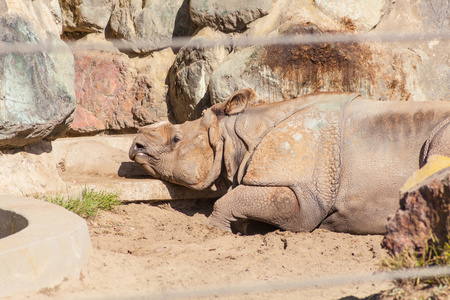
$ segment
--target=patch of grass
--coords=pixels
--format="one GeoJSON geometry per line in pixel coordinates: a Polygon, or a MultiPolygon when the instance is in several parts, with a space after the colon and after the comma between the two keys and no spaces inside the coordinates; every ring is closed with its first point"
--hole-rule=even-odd
{"type": "Polygon", "coordinates": [[[63,207],[70,211],[74,212],[84,218],[90,218],[96,215],[99,210],[111,210],[115,206],[121,204],[118,192],[104,191],[97,191],[85,187],[82,191],[80,196],[74,197],[68,195],[58,194],[54,196],[36,196],[34,197],[63,207]]]}
{"type": "MultiPolygon", "coordinates": [[[[450,266],[450,246],[448,242],[440,243],[433,235],[429,241],[425,250],[421,253],[410,251],[408,249],[397,255],[386,258],[382,262],[382,268],[387,269],[396,270],[408,268],[434,266],[450,266]]],[[[399,284],[405,283],[414,284],[412,285],[426,284],[432,286],[450,286],[450,276],[440,276],[442,277],[421,278],[417,278],[406,280],[402,280],[399,284]]]]}
{"type": "Polygon", "coordinates": [[[394,298],[395,299],[404,299],[406,294],[404,289],[402,288],[394,288],[386,293],[387,296],[390,296],[394,298]]]}
{"type": "Polygon", "coordinates": [[[443,285],[435,286],[426,286],[421,284],[420,286],[406,285],[402,287],[397,287],[387,291],[378,294],[373,298],[364,298],[368,300],[370,299],[379,300],[383,299],[388,300],[432,300],[449,299],[449,294],[448,287],[443,285]]]}

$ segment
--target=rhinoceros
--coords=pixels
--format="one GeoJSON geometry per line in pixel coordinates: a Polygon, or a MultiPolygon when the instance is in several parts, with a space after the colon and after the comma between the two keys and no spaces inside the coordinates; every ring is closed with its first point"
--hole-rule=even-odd
{"type": "Polygon", "coordinates": [[[244,219],[260,221],[294,232],[309,231],[319,228],[356,234],[384,234],[387,217],[399,207],[399,190],[409,177],[422,165],[431,154],[450,155],[450,102],[441,101],[413,102],[374,101],[353,93],[317,93],[275,103],[250,106],[247,104],[255,101],[256,94],[250,88],[236,91],[227,101],[215,105],[204,111],[202,118],[181,124],[159,123],[140,128],[129,151],[129,157],[153,177],[198,190],[213,189],[225,185],[227,192],[215,202],[213,212],[208,218],[209,225],[230,231],[230,223],[244,219]]]}

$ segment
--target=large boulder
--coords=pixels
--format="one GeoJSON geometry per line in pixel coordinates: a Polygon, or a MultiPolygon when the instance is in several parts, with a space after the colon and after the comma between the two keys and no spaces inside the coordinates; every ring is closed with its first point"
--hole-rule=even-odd
{"type": "Polygon", "coordinates": [[[317,7],[338,21],[342,21],[346,22],[351,21],[357,31],[368,31],[377,26],[383,16],[389,12],[395,0],[354,0],[340,1],[318,0],[314,0],[317,7]]]}
{"type": "Polygon", "coordinates": [[[175,54],[169,47],[154,53],[150,56],[132,58],[131,60],[137,72],[136,102],[132,109],[133,116],[139,126],[146,125],[168,119],[169,115],[167,99],[168,89],[168,72],[175,58],[175,54]],[[148,88],[144,88],[146,84],[148,88]]]}
{"type": "Polygon", "coordinates": [[[387,232],[381,245],[385,248],[392,254],[400,254],[404,251],[409,251],[423,254],[426,249],[427,245],[431,242],[442,246],[449,242],[450,227],[450,158],[436,156],[432,156],[426,165],[414,174],[401,190],[400,207],[397,211],[390,219],[387,226],[387,232]]]}
{"type": "Polygon", "coordinates": [[[40,49],[26,53],[14,52],[0,54],[0,147],[20,147],[38,141],[43,138],[54,139],[63,134],[68,130],[75,113],[76,105],[74,89],[74,75],[73,56],[71,50],[58,38],[62,31],[60,24],[61,19],[58,13],[59,5],[57,1],[11,1],[0,0],[0,40],[7,44],[22,43],[27,44],[46,43],[56,47],[55,51],[40,49]]]}
{"type": "Polygon", "coordinates": [[[166,101],[167,87],[164,83],[169,68],[174,55],[169,48],[153,56],[149,56],[145,59],[140,59],[136,64],[125,55],[120,53],[112,53],[96,51],[74,51],[76,73],[75,86],[78,106],[76,116],[69,133],[70,136],[93,134],[105,131],[120,132],[135,131],[138,127],[167,119],[167,106],[166,101]]]}
{"type": "MultiPolygon", "coordinates": [[[[449,3],[445,1],[437,1],[419,0],[415,1],[401,0],[396,0],[391,12],[385,16],[375,29],[375,32],[388,34],[392,32],[420,33],[426,35],[428,33],[450,32],[450,16],[449,3]]],[[[417,66],[416,71],[418,75],[418,81],[423,91],[426,100],[441,100],[448,101],[450,98],[450,85],[448,84],[450,76],[450,53],[448,50],[448,40],[433,39],[435,40],[418,41],[414,41],[407,43],[397,43],[397,47],[402,47],[414,55],[420,62],[417,66]]],[[[406,72],[401,75],[407,79],[410,75],[406,72]]],[[[397,58],[398,61],[403,58],[397,58]]]]}
{"type": "MultiPolygon", "coordinates": [[[[251,86],[264,101],[275,102],[319,91],[357,92],[366,97],[379,100],[396,100],[400,101],[415,100],[425,100],[423,90],[419,84],[418,69],[421,63],[419,56],[412,51],[405,49],[389,49],[381,45],[369,45],[353,43],[344,43],[340,44],[282,45],[249,47],[231,54],[211,76],[210,85],[211,104],[222,102],[236,90],[251,86]]],[[[322,34],[330,31],[321,29],[321,25],[308,22],[302,24],[296,20],[292,20],[281,25],[271,34],[275,36],[292,35],[322,34]]]]}
{"type": "Polygon", "coordinates": [[[152,1],[134,0],[125,0],[120,2],[115,7],[111,16],[108,35],[112,37],[119,38],[126,42],[133,42],[130,46],[132,50],[138,53],[144,53],[161,48],[161,42],[166,43],[174,36],[189,36],[193,34],[196,28],[195,24],[191,20],[189,16],[188,0],[165,1],[167,0],[152,1]]]}
{"type": "Polygon", "coordinates": [[[246,30],[249,23],[268,14],[272,8],[274,0],[250,0],[248,1],[232,0],[225,1],[221,0],[190,0],[190,14],[193,21],[196,24],[200,27],[206,27],[206,26],[226,32],[236,32],[246,30]]]}
{"type": "Polygon", "coordinates": [[[102,32],[106,27],[110,18],[114,2],[110,0],[60,0],[63,20],[63,29],[66,36],[73,34],[78,35],[81,33],[102,32]]]}
{"type": "Polygon", "coordinates": [[[450,30],[450,15],[449,4],[446,0],[441,0],[427,1],[423,0],[419,2],[418,9],[422,18],[424,22],[423,22],[425,26],[432,30],[437,30],[443,32],[450,30]],[[444,6],[447,5],[447,7],[444,6]]]}
{"type": "Polygon", "coordinates": [[[169,72],[169,100],[171,111],[176,122],[180,123],[200,117],[203,110],[207,108],[211,105],[209,97],[208,88],[211,75],[215,69],[217,69],[229,53],[229,49],[221,45],[210,47],[196,47],[196,44],[201,44],[205,40],[207,41],[216,38],[225,38],[225,34],[215,31],[208,27],[205,27],[183,48],[178,52],[174,63],[169,72]]]}

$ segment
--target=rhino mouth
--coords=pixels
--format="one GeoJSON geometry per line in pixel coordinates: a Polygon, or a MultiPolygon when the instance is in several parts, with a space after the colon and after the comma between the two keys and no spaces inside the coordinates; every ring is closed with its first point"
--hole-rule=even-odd
{"type": "Polygon", "coordinates": [[[143,155],[141,154],[147,155],[146,151],[145,153],[145,148],[142,144],[136,143],[134,143],[132,147],[130,149],[129,153],[129,157],[131,160],[135,160],[138,155],[143,155]]]}
{"type": "Polygon", "coordinates": [[[150,166],[149,160],[152,156],[148,153],[146,151],[144,146],[138,143],[135,143],[130,149],[129,154],[129,158],[134,161],[138,164],[148,173],[154,178],[158,179],[162,177],[150,166]]]}
{"type": "Polygon", "coordinates": [[[136,157],[139,155],[147,155],[145,149],[145,147],[141,144],[136,142],[135,141],[129,151],[129,158],[134,161],[136,161],[136,157]]]}

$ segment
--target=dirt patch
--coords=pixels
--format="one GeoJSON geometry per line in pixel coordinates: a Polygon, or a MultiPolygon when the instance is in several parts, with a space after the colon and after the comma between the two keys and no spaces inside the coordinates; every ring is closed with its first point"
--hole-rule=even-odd
{"type": "MultiPolygon", "coordinates": [[[[111,212],[101,212],[95,220],[88,221],[93,247],[93,251],[89,264],[79,280],[70,279],[55,288],[14,296],[13,299],[48,299],[73,297],[74,299],[103,296],[107,298],[113,296],[121,298],[144,294],[149,295],[156,292],[190,289],[203,289],[208,287],[229,286],[258,281],[277,281],[301,278],[309,279],[328,276],[374,272],[379,269],[378,264],[387,253],[379,246],[383,236],[362,236],[334,233],[323,230],[317,230],[312,233],[293,233],[276,230],[268,233],[244,236],[223,232],[203,225],[212,209],[212,200],[198,200],[196,201],[174,201],[156,204],[139,203],[118,206],[111,212]]],[[[337,299],[350,296],[365,297],[393,286],[389,283],[367,283],[369,284],[313,288],[302,290],[227,296],[223,298],[238,299],[337,299]]]]}

